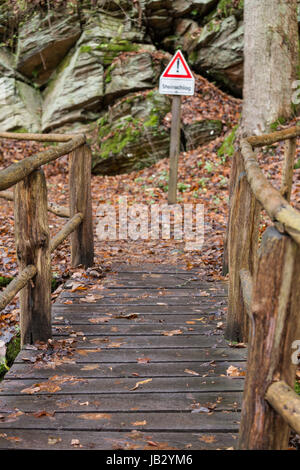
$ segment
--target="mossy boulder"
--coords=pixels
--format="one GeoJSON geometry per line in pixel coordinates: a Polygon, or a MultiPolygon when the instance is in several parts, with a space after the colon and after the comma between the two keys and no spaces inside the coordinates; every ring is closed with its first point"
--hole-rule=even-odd
{"type": "Polygon", "coordinates": [[[40,132],[41,124],[41,110],[42,106],[41,97],[39,91],[23,82],[17,80],[13,78],[5,76],[0,76],[0,131],[12,131],[21,129],[25,129],[30,132],[40,132]]]}
{"type": "Polygon", "coordinates": [[[170,111],[170,101],[168,97],[160,94],[156,91],[142,92],[135,94],[119,100],[99,121],[99,146],[100,150],[98,154],[93,156],[93,173],[98,174],[113,175],[138,170],[151,165],[160,159],[168,156],[169,152],[169,133],[162,124],[163,117],[170,111]]]}
{"type": "Polygon", "coordinates": [[[184,139],[185,137],[186,150],[189,151],[194,149],[201,145],[213,140],[222,133],[222,122],[218,120],[214,120],[204,119],[206,120],[197,121],[190,124],[185,124],[183,127],[184,139]]]}
{"type": "Polygon", "coordinates": [[[80,22],[78,16],[74,14],[70,15],[65,12],[51,12],[46,15],[40,13],[36,13],[22,24],[19,29],[16,60],[16,69],[39,85],[46,83],[52,73],[78,39],[81,33],[80,22]]]}

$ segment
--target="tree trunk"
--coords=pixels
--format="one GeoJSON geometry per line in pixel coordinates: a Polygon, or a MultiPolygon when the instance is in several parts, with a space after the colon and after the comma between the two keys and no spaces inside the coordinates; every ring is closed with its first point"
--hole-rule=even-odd
{"type": "MultiPolygon", "coordinates": [[[[297,0],[287,2],[283,0],[245,0],[244,17],[245,26],[244,67],[244,99],[241,125],[238,133],[239,137],[262,134],[269,131],[271,124],[280,118],[289,118],[291,114],[292,84],[296,77],[296,69],[298,58],[298,43],[297,0]]],[[[231,180],[232,192],[230,200],[230,212],[228,232],[229,295],[228,319],[226,333],[228,339],[242,341],[247,341],[248,327],[242,297],[239,273],[241,269],[246,269],[253,275],[256,258],[260,207],[252,194],[246,178],[244,166],[240,152],[236,151],[233,160],[231,172],[231,180]]]]}

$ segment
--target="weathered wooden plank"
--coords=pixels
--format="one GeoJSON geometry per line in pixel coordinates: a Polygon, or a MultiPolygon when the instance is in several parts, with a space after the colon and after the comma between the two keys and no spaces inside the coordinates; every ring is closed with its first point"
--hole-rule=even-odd
{"type": "MultiPolygon", "coordinates": [[[[119,394],[132,391],[132,401],[134,397],[135,390],[132,390],[141,379],[139,377],[131,378],[106,379],[100,378],[81,379],[71,376],[57,376],[57,379],[39,381],[38,384],[44,383],[41,389],[32,393],[49,394],[49,390],[53,390],[52,385],[56,391],[55,394],[70,393],[76,394],[80,393],[99,394],[104,393],[119,394]]],[[[187,390],[191,392],[220,391],[242,391],[244,382],[243,378],[221,377],[201,377],[192,376],[188,377],[153,377],[151,381],[138,386],[139,391],[147,394],[155,392],[186,392],[187,390]]],[[[1,392],[0,397],[4,395],[18,395],[30,387],[34,388],[37,383],[34,379],[29,379],[15,380],[6,379],[0,387],[1,392]]],[[[28,394],[31,394],[29,389],[28,394]]]]}
{"type": "Polygon", "coordinates": [[[0,449],[51,450],[119,450],[180,450],[231,449],[236,445],[237,435],[231,432],[225,433],[195,432],[191,433],[177,432],[146,432],[136,431],[132,433],[120,432],[114,432],[84,431],[80,430],[72,431],[66,431],[59,429],[54,431],[44,430],[7,430],[0,435],[0,449]],[[79,439],[79,445],[72,444],[74,439],[79,439]]]}
{"type": "Polygon", "coordinates": [[[210,335],[214,334],[216,337],[222,335],[222,329],[211,323],[207,326],[200,321],[191,320],[191,322],[178,324],[172,323],[172,328],[165,326],[164,322],[155,322],[144,324],[138,324],[127,319],[127,324],[125,322],[113,326],[108,323],[103,323],[103,319],[109,321],[110,317],[103,317],[99,316],[99,321],[96,317],[88,319],[92,321],[87,325],[81,322],[76,323],[76,317],[72,324],[65,324],[65,320],[56,320],[52,327],[53,333],[56,337],[70,335],[93,336],[108,335],[112,337],[124,335],[129,336],[141,336],[146,335],[161,336],[162,332],[174,329],[182,331],[182,336],[191,335],[210,335]],[[96,324],[98,320],[100,324],[96,324]]]}
{"type": "Polygon", "coordinates": [[[201,393],[197,392],[179,393],[157,393],[155,392],[150,395],[137,392],[134,397],[134,404],[132,404],[132,392],[113,397],[109,394],[93,395],[86,394],[50,395],[32,395],[6,396],[1,398],[0,405],[0,413],[12,413],[17,409],[25,413],[31,413],[46,410],[49,414],[57,411],[76,412],[103,412],[120,411],[127,412],[133,405],[135,411],[145,412],[154,411],[171,411],[175,412],[196,410],[203,407],[219,411],[229,410],[234,411],[240,411],[241,403],[241,392],[213,392],[201,393]]]}
{"type": "Polygon", "coordinates": [[[234,361],[220,362],[211,362],[198,363],[196,362],[192,364],[190,362],[178,363],[146,363],[142,364],[137,362],[135,364],[129,363],[114,364],[90,363],[81,364],[75,363],[63,363],[51,368],[46,364],[38,363],[35,364],[26,362],[14,364],[6,376],[6,379],[15,379],[30,378],[34,379],[49,378],[58,374],[70,375],[82,378],[88,378],[137,377],[188,377],[194,374],[196,376],[219,376],[222,374],[226,376],[226,372],[230,365],[245,370],[245,362],[234,361]]]}
{"type": "MultiPolygon", "coordinates": [[[[161,334],[160,336],[117,336],[113,337],[105,336],[88,336],[83,338],[81,335],[77,337],[77,348],[97,349],[100,348],[104,350],[113,348],[116,349],[145,349],[191,349],[199,347],[200,348],[224,348],[226,345],[226,341],[222,336],[220,337],[200,335],[183,335],[165,336],[161,334]]],[[[172,334],[172,330],[170,327],[165,331],[172,334]]]]}
{"type": "Polygon", "coordinates": [[[71,413],[57,412],[52,416],[45,416],[39,419],[29,414],[22,414],[11,421],[9,418],[2,420],[1,427],[2,432],[8,429],[36,429],[55,430],[58,428],[66,430],[87,430],[129,431],[137,429],[151,431],[175,431],[222,432],[238,432],[240,413],[236,411],[233,412],[227,411],[226,412],[198,413],[185,412],[175,413],[168,412],[158,413],[129,412],[105,413],[71,413]]]}
{"type": "MultiPolygon", "coordinates": [[[[186,349],[181,351],[177,349],[124,349],[116,348],[101,350],[99,347],[98,350],[85,348],[73,355],[71,360],[75,360],[78,364],[82,363],[99,362],[105,363],[122,362],[128,363],[132,362],[137,363],[137,358],[144,357],[150,358],[152,362],[196,362],[219,361],[245,361],[247,353],[245,349],[225,348],[202,348],[186,349]]],[[[22,350],[15,360],[16,363],[22,363],[24,358],[33,360],[41,351],[22,350]]]]}

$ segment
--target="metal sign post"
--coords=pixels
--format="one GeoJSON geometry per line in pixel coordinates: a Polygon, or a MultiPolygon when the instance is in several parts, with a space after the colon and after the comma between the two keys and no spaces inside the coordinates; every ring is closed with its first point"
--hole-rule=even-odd
{"type": "Polygon", "coordinates": [[[195,81],[190,69],[183,56],[181,51],[177,51],[168,65],[160,78],[159,91],[162,94],[172,95],[172,123],[171,128],[170,151],[169,181],[168,188],[168,204],[175,204],[177,199],[177,185],[178,163],[178,158],[180,151],[180,139],[181,117],[181,95],[193,95],[195,81]]]}

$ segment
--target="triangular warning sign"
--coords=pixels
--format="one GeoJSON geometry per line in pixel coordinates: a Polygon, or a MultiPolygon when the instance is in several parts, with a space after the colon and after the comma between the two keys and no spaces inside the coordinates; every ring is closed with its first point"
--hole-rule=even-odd
{"type": "Polygon", "coordinates": [[[185,60],[180,50],[174,56],[167,67],[162,75],[163,78],[173,78],[192,79],[193,77],[188,65],[185,60]]]}

